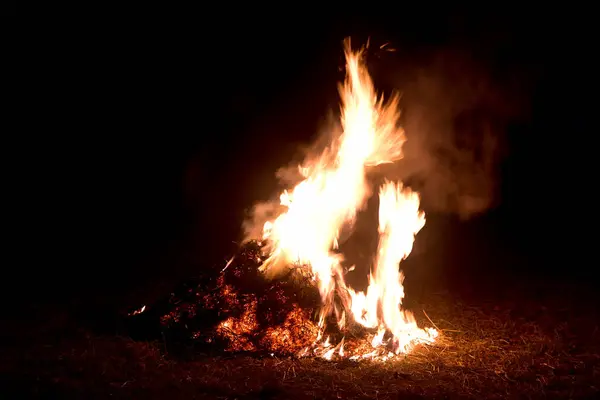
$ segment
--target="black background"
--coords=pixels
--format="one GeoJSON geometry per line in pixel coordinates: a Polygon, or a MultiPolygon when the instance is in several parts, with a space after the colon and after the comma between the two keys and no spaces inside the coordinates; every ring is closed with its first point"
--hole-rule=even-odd
{"type": "MultiPolygon", "coordinates": [[[[455,235],[445,235],[450,244],[486,232],[485,240],[503,242],[501,248],[529,261],[492,267],[540,277],[550,276],[588,281],[595,276],[593,257],[594,243],[595,79],[592,42],[593,30],[583,11],[548,10],[528,13],[518,10],[496,10],[486,13],[406,11],[376,17],[324,15],[309,18],[290,11],[287,16],[232,18],[201,10],[193,11],[197,18],[182,20],[139,17],[67,28],[57,27],[58,35],[40,36],[34,71],[40,89],[31,98],[44,110],[31,113],[43,135],[31,141],[32,151],[44,154],[44,163],[33,180],[35,213],[39,216],[32,228],[35,244],[33,268],[19,271],[33,291],[49,301],[132,291],[157,280],[167,285],[226,259],[238,241],[245,208],[276,191],[274,170],[288,163],[300,144],[310,142],[329,109],[337,109],[336,84],[343,76],[342,39],[349,35],[358,46],[369,36],[381,43],[389,40],[401,53],[388,64],[418,66],[424,56],[455,47],[473,55],[499,74],[514,75],[522,87],[522,110],[504,131],[509,154],[502,165],[501,202],[495,209],[461,226],[450,212],[431,219],[431,227],[453,222],[455,235]]],[[[390,71],[373,75],[387,89],[396,89],[390,71]]],[[[463,255],[447,252],[457,260],[451,271],[471,271],[463,255]]]]}

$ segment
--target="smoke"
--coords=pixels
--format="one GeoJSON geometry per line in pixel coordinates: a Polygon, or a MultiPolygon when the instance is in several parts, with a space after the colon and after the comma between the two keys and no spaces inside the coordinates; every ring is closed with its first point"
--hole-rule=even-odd
{"type": "MultiPolygon", "coordinates": [[[[370,68],[378,91],[384,88],[401,93],[402,123],[407,139],[403,146],[404,158],[392,164],[385,164],[374,167],[369,171],[374,183],[382,177],[393,180],[400,180],[420,193],[422,206],[426,212],[451,213],[466,218],[482,214],[499,203],[500,165],[507,153],[506,127],[526,111],[527,98],[523,94],[523,79],[513,71],[497,68],[462,49],[450,48],[436,51],[419,59],[401,60],[395,67],[389,68],[389,57],[380,60],[382,68],[370,68]]],[[[321,154],[340,134],[339,115],[331,112],[323,125],[322,132],[310,146],[300,150],[296,159],[276,172],[281,187],[290,188],[302,180],[298,167],[308,157],[321,154]]],[[[254,205],[243,224],[245,238],[256,238],[261,236],[264,222],[276,218],[282,210],[277,198],[254,205]]]]}
{"type": "Polygon", "coordinates": [[[421,193],[423,207],[428,211],[456,214],[465,219],[482,213],[499,203],[500,165],[507,153],[506,128],[516,118],[525,111],[521,81],[513,71],[502,70],[474,57],[465,50],[444,49],[388,73],[387,85],[402,92],[402,121],[408,141],[404,144],[404,158],[395,164],[386,166],[377,171],[391,179],[402,180],[421,193]]]}

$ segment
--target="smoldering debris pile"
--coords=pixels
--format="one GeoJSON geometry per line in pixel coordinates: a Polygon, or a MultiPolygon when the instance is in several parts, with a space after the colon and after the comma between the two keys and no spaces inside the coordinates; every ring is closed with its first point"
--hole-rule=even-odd
{"type": "Polygon", "coordinates": [[[168,350],[193,348],[204,351],[212,350],[262,352],[275,352],[279,354],[296,354],[313,342],[318,332],[313,316],[320,303],[319,291],[299,271],[291,269],[287,275],[275,280],[267,280],[258,269],[263,260],[259,244],[252,242],[244,246],[228,265],[221,271],[197,278],[180,286],[167,298],[140,311],[132,312],[128,318],[128,331],[133,336],[149,338],[151,332],[164,342],[168,350]]]}

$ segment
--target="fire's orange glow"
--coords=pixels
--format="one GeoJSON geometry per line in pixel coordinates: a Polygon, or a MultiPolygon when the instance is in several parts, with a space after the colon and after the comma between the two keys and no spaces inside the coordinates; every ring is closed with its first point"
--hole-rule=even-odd
{"type": "Polygon", "coordinates": [[[293,265],[307,267],[320,292],[322,303],[318,324],[321,330],[314,345],[302,353],[308,355],[319,355],[327,359],[338,357],[360,358],[364,357],[384,359],[395,354],[408,352],[415,344],[433,341],[438,334],[434,329],[419,329],[412,314],[400,308],[404,295],[402,274],[399,270],[399,263],[409,255],[416,235],[425,224],[425,214],[419,210],[420,202],[418,194],[404,187],[401,182],[385,182],[379,191],[379,246],[366,293],[356,292],[345,284],[342,256],[336,252],[340,232],[345,225],[353,223],[357,213],[365,204],[372,191],[366,178],[366,168],[385,163],[390,163],[402,158],[402,147],[405,141],[404,131],[397,125],[400,115],[397,95],[386,102],[378,96],[363,60],[363,50],[354,53],[346,42],[346,79],[339,89],[341,100],[341,131],[320,156],[309,158],[299,167],[303,180],[290,190],[284,191],[279,198],[285,212],[264,223],[261,238],[267,257],[260,270],[272,276],[293,265]],[[343,339],[334,345],[328,335],[323,341],[325,323],[333,316],[342,332],[353,322],[373,330],[371,349],[345,349],[343,339]]]}

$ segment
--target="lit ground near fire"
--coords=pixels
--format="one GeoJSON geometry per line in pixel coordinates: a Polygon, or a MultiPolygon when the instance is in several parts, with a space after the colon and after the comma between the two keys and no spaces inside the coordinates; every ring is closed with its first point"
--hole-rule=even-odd
{"type": "Polygon", "coordinates": [[[443,333],[435,345],[418,348],[411,354],[383,363],[280,358],[267,355],[188,354],[185,360],[172,356],[161,342],[137,342],[125,337],[98,334],[82,327],[66,314],[51,314],[49,310],[38,310],[50,320],[43,326],[21,326],[19,336],[24,343],[33,340],[36,345],[25,347],[17,346],[2,352],[1,372],[3,391],[52,398],[60,397],[95,398],[211,398],[220,399],[285,398],[295,399],[330,398],[357,399],[440,398],[587,398],[599,394],[600,382],[599,336],[597,311],[581,292],[564,286],[530,287],[526,290],[507,289],[507,294],[477,300],[477,306],[471,301],[460,301],[444,292],[423,296],[420,304],[410,305],[420,322],[426,321],[422,308],[443,333]]]}

